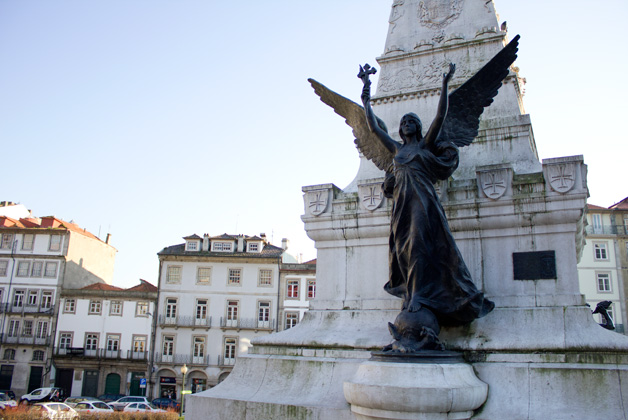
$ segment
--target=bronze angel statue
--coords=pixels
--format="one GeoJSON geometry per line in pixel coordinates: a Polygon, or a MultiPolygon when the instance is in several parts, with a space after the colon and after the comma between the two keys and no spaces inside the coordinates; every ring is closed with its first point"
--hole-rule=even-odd
{"type": "MultiPolygon", "coordinates": [[[[364,108],[313,80],[309,80],[322,101],[331,106],[352,127],[358,149],[380,169],[386,172],[383,188],[385,195],[393,201],[389,240],[389,279],[383,288],[389,293],[403,299],[402,313],[390,330],[397,340],[406,333],[415,335],[415,343],[419,341],[418,335],[438,335],[439,325],[450,326],[465,325],[490,312],[494,306],[476,287],[451,233],[445,213],[434,186],[435,181],[448,179],[458,167],[459,148],[471,144],[478,133],[479,120],[484,108],[491,104],[516,57],[519,36],[517,36],[469,80],[448,95],[448,85],[455,71],[455,65],[450,63],[448,72],[443,75],[442,87],[436,116],[424,136],[419,116],[411,112],[401,118],[399,132],[402,142],[397,142],[388,134],[385,124],[375,116],[370,104],[370,74],[375,72],[369,65],[361,66],[359,77],[365,82],[361,97],[364,108]],[[413,312],[421,325],[407,325],[413,323],[413,312]],[[430,317],[435,317],[437,324],[431,322],[430,317]]],[[[433,348],[439,348],[440,344],[432,342],[433,348]]]]}

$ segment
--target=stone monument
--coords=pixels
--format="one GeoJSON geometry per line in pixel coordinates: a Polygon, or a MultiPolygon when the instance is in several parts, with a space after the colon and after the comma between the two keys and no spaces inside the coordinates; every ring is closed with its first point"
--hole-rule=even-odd
{"type": "MultiPolygon", "coordinates": [[[[429,363],[391,363],[373,358],[371,354],[392,342],[387,326],[401,309],[401,300],[386,293],[382,287],[388,278],[388,243],[391,203],[383,194],[384,173],[363,156],[356,178],[343,190],[330,183],[304,187],[305,229],[317,246],[317,296],[301,323],[294,328],[255,340],[249,354],[239,357],[231,375],[217,387],[189,397],[186,404],[189,419],[352,419],[356,418],[487,419],[520,419],[625,418],[628,404],[628,338],[598,326],[579,291],[576,264],[583,246],[584,210],[587,196],[586,169],[581,155],[539,161],[529,116],[522,111],[522,82],[516,69],[512,67],[492,105],[483,113],[476,141],[461,151],[460,164],[454,175],[436,186],[452,232],[476,287],[496,305],[492,312],[466,326],[441,328],[440,338],[447,349],[462,353],[465,360],[429,363]],[[400,392],[410,393],[400,401],[400,392]]],[[[381,74],[371,105],[393,134],[399,132],[399,117],[411,111],[430,121],[436,113],[442,77],[449,63],[457,64],[451,86],[455,88],[470,77],[505,46],[508,36],[499,26],[492,0],[393,0],[385,52],[377,59],[381,74]]],[[[525,52],[525,33],[519,50],[525,52]]]]}

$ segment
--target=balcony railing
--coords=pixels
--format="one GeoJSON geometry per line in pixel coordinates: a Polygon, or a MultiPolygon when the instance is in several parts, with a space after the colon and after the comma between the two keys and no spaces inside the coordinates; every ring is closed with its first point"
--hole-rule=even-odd
{"type": "Polygon", "coordinates": [[[182,316],[168,317],[162,314],[158,318],[159,325],[163,327],[192,327],[211,328],[211,317],[201,318],[197,318],[193,316],[182,316]]]}
{"type": "Polygon", "coordinates": [[[81,347],[71,347],[63,348],[57,347],[54,351],[55,356],[66,357],[76,357],[102,360],[106,359],[111,360],[128,360],[141,361],[145,362],[148,361],[148,352],[144,351],[120,350],[108,350],[104,348],[92,349],[88,349],[81,347]]]}
{"type": "Polygon", "coordinates": [[[32,305],[28,304],[14,305],[13,303],[9,303],[5,302],[0,304],[0,312],[5,313],[32,314],[45,314],[52,315],[54,312],[54,305],[32,305]]]}
{"type": "Polygon", "coordinates": [[[209,355],[202,356],[196,356],[188,354],[179,354],[165,355],[160,352],[156,352],[154,359],[155,363],[170,364],[179,364],[196,365],[207,366],[211,365],[211,360],[209,355]]]}
{"type": "Polygon", "coordinates": [[[221,317],[220,322],[220,327],[223,329],[235,329],[239,330],[246,329],[258,330],[273,331],[276,329],[276,320],[272,319],[265,321],[261,321],[256,318],[230,319],[224,318],[226,317],[221,317]]]}
{"type": "Polygon", "coordinates": [[[51,336],[41,337],[30,335],[19,334],[17,335],[11,335],[3,333],[4,334],[0,334],[0,343],[5,344],[18,344],[27,345],[46,346],[50,345],[51,341],[51,336]]]}
{"type": "Polygon", "coordinates": [[[218,356],[218,366],[220,367],[231,366],[235,365],[236,358],[225,358],[221,356],[218,356]]]}
{"type": "Polygon", "coordinates": [[[628,235],[628,228],[624,225],[606,225],[602,226],[586,225],[586,233],[592,235],[628,235]]]}

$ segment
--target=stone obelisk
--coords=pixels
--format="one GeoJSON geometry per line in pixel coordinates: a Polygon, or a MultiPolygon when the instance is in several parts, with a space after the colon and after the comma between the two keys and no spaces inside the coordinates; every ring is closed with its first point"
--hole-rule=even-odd
{"type": "MultiPolygon", "coordinates": [[[[628,390],[628,338],[600,328],[593,320],[579,290],[576,266],[583,244],[584,210],[587,196],[586,171],[582,156],[560,157],[539,162],[529,114],[525,114],[522,101],[522,80],[514,66],[491,106],[483,114],[478,137],[473,144],[461,150],[460,165],[453,177],[437,186],[452,231],[477,287],[497,305],[493,312],[463,328],[444,329],[440,334],[448,349],[462,351],[480,380],[488,385],[488,398],[472,419],[516,419],[625,418],[628,390]]],[[[382,288],[388,277],[388,243],[390,204],[381,191],[382,173],[363,157],[357,176],[344,190],[330,183],[304,187],[305,229],[317,246],[317,297],[299,326],[256,340],[248,355],[240,356],[230,377],[217,387],[189,397],[187,415],[193,419],[245,418],[250,419],[355,419],[343,392],[343,384],[369,375],[369,354],[392,341],[386,325],[400,311],[400,300],[386,294],[382,288]]],[[[399,118],[409,111],[418,114],[427,126],[435,114],[441,77],[450,62],[457,64],[453,88],[467,80],[505,45],[509,35],[499,24],[492,0],[393,0],[385,49],[377,60],[381,74],[372,103],[375,113],[387,123],[390,133],[398,133],[399,118]]],[[[525,34],[521,34],[520,55],[525,53],[525,34]]]]}

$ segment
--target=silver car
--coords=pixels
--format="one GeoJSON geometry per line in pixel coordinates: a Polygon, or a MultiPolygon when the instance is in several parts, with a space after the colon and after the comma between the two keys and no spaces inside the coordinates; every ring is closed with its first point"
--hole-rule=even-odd
{"type": "Polygon", "coordinates": [[[35,403],[30,409],[28,413],[30,418],[38,419],[63,420],[79,420],[80,418],[79,413],[65,403],[51,402],[49,403],[35,403]]]}

